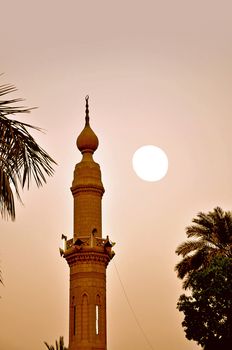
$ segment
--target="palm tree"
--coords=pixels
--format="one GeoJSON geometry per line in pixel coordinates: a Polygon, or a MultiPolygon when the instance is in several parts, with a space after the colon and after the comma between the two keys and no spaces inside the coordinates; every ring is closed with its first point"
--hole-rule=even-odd
{"type": "Polygon", "coordinates": [[[59,343],[56,339],[55,347],[52,345],[48,345],[47,341],[46,343],[45,341],[44,343],[46,346],[48,350],[68,350],[68,348],[64,346],[64,340],[62,336],[59,339],[59,343]]]}
{"type": "Polygon", "coordinates": [[[192,219],[193,225],[186,227],[186,233],[188,238],[194,238],[179,245],[176,250],[177,254],[182,256],[183,258],[175,267],[175,269],[179,278],[183,279],[183,287],[186,289],[191,286],[191,282],[192,272],[205,268],[215,256],[221,256],[232,257],[232,212],[228,211],[223,211],[220,207],[216,207],[211,211],[207,213],[199,212],[196,218],[192,219]]]}
{"type": "Polygon", "coordinates": [[[15,218],[15,204],[14,197],[15,195],[21,201],[19,190],[19,187],[24,188],[25,184],[28,189],[32,178],[34,179],[38,187],[47,182],[45,176],[51,176],[54,171],[52,165],[56,163],[36,142],[28,131],[28,128],[40,131],[42,130],[37,127],[11,119],[8,117],[21,113],[29,113],[32,109],[20,106],[15,106],[15,103],[21,102],[23,99],[5,99],[5,95],[16,91],[16,88],[12,85],[6,84],[4,85],[0,85],[0,97],[4,95],[4,99],[0,101],[0,210],[2,218],[6,218],[10,217],[13,221],[15,218]]]}

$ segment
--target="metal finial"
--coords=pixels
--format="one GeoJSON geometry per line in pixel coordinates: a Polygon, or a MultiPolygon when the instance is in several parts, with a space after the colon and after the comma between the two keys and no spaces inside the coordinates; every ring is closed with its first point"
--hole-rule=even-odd
{"type": "Polygon", "coordinates": [[[86,116],[85,117],[86,125],[89,125],[89,107],[88,102],[89,98],[88,94],[85,98],[86,102],[86,111],[85,109],[86,116]]]}

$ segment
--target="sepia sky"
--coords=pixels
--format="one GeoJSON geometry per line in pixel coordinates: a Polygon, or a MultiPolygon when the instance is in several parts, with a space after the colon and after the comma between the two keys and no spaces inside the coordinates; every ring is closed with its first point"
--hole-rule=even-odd
{"type": "Polygon", "coordinates": [[[231,1],[197,0],[151,0],[135,1],[127,0],[63,1],[3,0],[1,6],[1,40],[0,61],[1,83],[14,83],[19,91],[11,96],[24,97],[27,107],[39,106],[29,115],[21,116],[21,120],[44,128],[44,134],[33,131],[35,138],[58,163],[55,174],[42,189],[34,185],[22,194],[24,205],[18,203],[16,222],[0,220],[0,265],[5,286],[0,286],[0,349],[15,350],[45,350],[43,340],[51,344],[63,334],[68,345],[68,303],[69,271],[66,261],[59,256],[62,233],[72,237],[73,229],[71,184],[75,165],[82,158],[74,143],[84,124],[85,95],[89,94],[91,126],[98,136],[100,144],[94,158],[101,166],[103,182],[106,191],[103,198],[103,233],[116,242],[115,248],[116,256],[107,268],[108,338],[108,350],[198,350],[196,343],[186,340],[181,324],[182,316],[176,309],[176,302],[182,292],[181,281],[177,279],[174,267],[179,259],[175,254],[176,247],[186,239],[185,228],[199,211],[208,211],[219,205],[226,210],[232,210],[232,116],[232,52],[231,1]],[[145,144],[153,144],[165,150],[169,159],[169,172],[162,181],[151,183],[140,180],[133,171],[131,161],[134,150],[145,144]],[[138,321],[151,345],[149,346],[130,309],[118,277],[117,270],[138,321]]]}

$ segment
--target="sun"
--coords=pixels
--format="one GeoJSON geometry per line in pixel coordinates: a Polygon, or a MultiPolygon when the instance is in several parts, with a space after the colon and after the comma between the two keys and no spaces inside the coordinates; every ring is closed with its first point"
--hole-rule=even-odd
{"type": "Polygon", "coordinates": [[[165,152],[160,148],[156,146],[152,145],[144,145],[135,151],[133,156],[132,161],[133,168],[138,177],[140,177],[142,180],[152,182],[161,180],[166,174],[168,170],[168,158],[165,152]]]}

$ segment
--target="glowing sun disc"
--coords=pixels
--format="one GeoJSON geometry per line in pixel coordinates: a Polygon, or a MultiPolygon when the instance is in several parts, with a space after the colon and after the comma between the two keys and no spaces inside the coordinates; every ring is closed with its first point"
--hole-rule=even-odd
{"type": "Polygon", "coordinates": [[[163,150],[158,147],[151,145],[144,145],[135,151],[133,156],[132,161],[133,168],[138,177],[139,177],[143,180],[152,182],[161,180],[166,174],[168,170],[168,158],[166,154],[163,150]]]}

